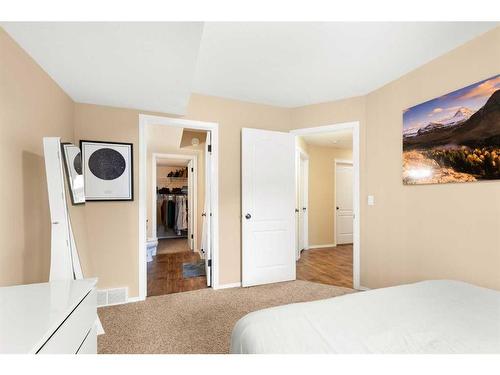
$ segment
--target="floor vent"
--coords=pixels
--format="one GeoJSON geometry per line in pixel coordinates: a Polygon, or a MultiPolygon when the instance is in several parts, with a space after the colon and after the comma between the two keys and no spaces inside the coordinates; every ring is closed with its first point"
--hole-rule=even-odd
{"type": "Polygon", "coordinates": [[[128,290],[125,286],[124,288],[118,288],[102,290],[97,290],[97,307],[107,306],[126,303],[128,299],[128,290]]]}

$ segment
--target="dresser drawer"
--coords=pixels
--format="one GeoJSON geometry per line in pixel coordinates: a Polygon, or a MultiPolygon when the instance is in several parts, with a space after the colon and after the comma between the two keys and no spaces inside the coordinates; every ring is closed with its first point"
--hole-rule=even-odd
{"type": "Polygon", "coordinates": [[[41,348],[37,353],[46,354],[76,354],[83,344],[85,339],[93,333],[91,331],[97,318],[96,292],[93,288],[87,295],[41,348]]]}
{"type": "Polygon", "coordinates": [[[88,333],[83,342],[78,350],[77,354],[97,354],[97,339],[96,326],[95,323],[88,333]]]}

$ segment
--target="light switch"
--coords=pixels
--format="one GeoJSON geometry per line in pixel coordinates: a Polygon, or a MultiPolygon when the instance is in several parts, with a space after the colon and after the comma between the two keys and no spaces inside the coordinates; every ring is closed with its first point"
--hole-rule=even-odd
{"type": "Polygon", "coordinates": [[[374,206],[375,204],[375,199],[373,195],[368,195],[368,197],[367,202],[369,206],[374,206]]]}

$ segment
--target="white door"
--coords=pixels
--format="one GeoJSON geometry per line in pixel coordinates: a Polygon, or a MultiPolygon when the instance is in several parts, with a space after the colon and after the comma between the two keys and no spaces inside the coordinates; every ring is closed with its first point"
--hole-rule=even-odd
{"type": "Polygon", "coordinates": [[[335,182],[336,190],[336,244],[348,244],[353,243],[353,174],[353,168],[352,163],[336,163],[336,184],[335,182]]]}
{"type": "Polygon", "coordinates": [[[211,237],[212,239],[211,210],[211,133],[207,132],[205,151],[205,200],[203,214],[202,241],[202,252],[204,257],[207,282],[207,286],[211,286],[211,277],[212,245],[211,237]]]}
{"type": "Polygon", "coordinates": [[[298,209],[299,221],[299,251],[306,249],[308,246],[308,160],[301,155],[299,162],[299,205],[298,209]]]}
{"type": "Polygon", "coordinates": [[[295,142],[293,134],[244,128],[242,132],[242,286],[249,286],[291,280],[295,280],[295,205],[296,199],[295,186],[296,182],[295,173],[295,142]]]}
{"type": "Polygon", "coordinates": [[[193,160],[190,160],[187,167],[188,169],[188,242],[190,250],[194,250],[194,216],[197,214],[193,212],[194,206],[194,199],[196,199],[193,194],[194,188],[194,183],[196,183],[194,180],[194,164],[193,160]]]}

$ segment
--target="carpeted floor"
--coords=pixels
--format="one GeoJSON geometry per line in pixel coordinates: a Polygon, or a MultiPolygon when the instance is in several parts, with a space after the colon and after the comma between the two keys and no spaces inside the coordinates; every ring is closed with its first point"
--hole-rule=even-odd
{"type": "Polygon", "coordinates": [[[147,298],[144,302],[133,303],[109,307],[99,308],[98,313],[107,334],[98,336],[98,353],[229,353],[230,337],[234,324],[247,313],[264,308],[292,303],[309,301],[339,296],[354,291],[350,289],[298,280],[294,281],[247,288],[237,288],[218,290],[206,289],[147,298]]]}

